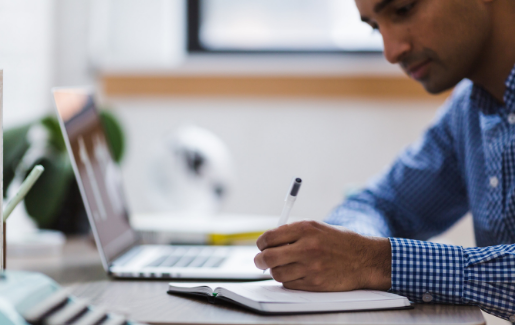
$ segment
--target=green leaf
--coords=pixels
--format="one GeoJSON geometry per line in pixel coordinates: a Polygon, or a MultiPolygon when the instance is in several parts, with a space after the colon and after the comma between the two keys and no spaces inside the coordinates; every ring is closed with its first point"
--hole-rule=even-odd
{"type": "Polygon", "coordinates": [[[113,114],[105,110],[100,110],[100,117],[103,125],[107,140],[109,144],[114,161],[118,163],[122,160],[125,149],[125,144],[124,133],[122,127],[113,114]]]}
{"type": "Polygon", "coordinates": [[[44,172],[27,195],[24,201],[27,212],[36,222],[41,229],[51,224],[55,219],[60,210],[63,201],[65,200],[70,183],[73,179],[73,171],[66,153],[56,154],[41,158],[36,164],[41,164],[45,168],[44,172]]]}
{"type": "Polygon", "coordinates": [[[59,151],[62,152],[66,152],[66,146],[62,132],[58,121],[56,117],[51,116],[47,116],[41,120],[41,124],[49,131],[49,144],[59,151]]]}
{"type": "Polygon", "coordinates": [[[27,133],[31,126],[31,124],[25,125],[7,130],[3,133],[4,141],[4,148],[3,171],[4,169],[3,179],[4,197],[7,192],[6,189],[8,188],[14,177],[15,171],[18,164],[25,153],[29,149],[29,144],[26,137],[27,133]]]}

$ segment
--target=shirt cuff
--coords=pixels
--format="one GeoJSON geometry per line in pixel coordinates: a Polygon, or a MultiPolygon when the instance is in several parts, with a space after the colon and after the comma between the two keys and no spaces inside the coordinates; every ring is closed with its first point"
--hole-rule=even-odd
{"type": "Polygon", "coordinates": [[[391,278],[392,284],[390,291],[407,297],[414,302],[463,304],[464,268],[463,247],[401,238],[389,238],[391,244],[392,254],[391,278]]]}
{"type": "Polygon", "coordinates": [[[464,248],[464,263],[465,265],[463,298],[471,304],[479,305],[486,312],[505,319],[515,324],[515,298],[514,294],[515,290],[515,275],[513,271],[515,264],[515,245],[497,245],[499,246],[464,248]]]}

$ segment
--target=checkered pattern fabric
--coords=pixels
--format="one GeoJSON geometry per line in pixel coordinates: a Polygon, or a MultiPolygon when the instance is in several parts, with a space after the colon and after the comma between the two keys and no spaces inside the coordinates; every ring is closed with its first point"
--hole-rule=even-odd
{"type": "Polygon", "coordinates": [[[515,311],[515,245],[502,245],[479,248],[465,248],[458,246],[447,245],[415,240],[398,238],[390,238],[392,249],[392,286],[390,291],[410,297],[413,301],[421,303],[426,302],[479,305],[484,311],[512,321],[515,311]]]}
{"type": "Polygon", "coordinates": [[[458,85],[450,98],[439,112],[435,121],[419,141],[402,152],[390,168],[368,184],[364,190],[348,199],[333,211],[326,221],[330,224],[344,226],[366,235],[389,237],[392,247],[392,291],[406,296],[416,302],[446,303],[479,305],[484,311],[515,322],[515,66],[506,82],[504,104],[499,103],[484,89],[466,80],[458,85]],[[468,212],[472,212],[477,248],[470,248],[439,244],[424,241],[447,229],[468,212]]]}

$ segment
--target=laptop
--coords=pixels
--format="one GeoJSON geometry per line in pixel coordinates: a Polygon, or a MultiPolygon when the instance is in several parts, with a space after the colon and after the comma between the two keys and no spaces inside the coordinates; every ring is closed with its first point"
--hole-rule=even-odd
{"type": "Polygon", "coordinates": [[[112,157],[95,103],[92,90],[85,88],[54,88],[53,94],[61,128],[79,188],[104,269],[112,276],[118,278],[171,278],[248,280],[269,279],[270,275],[256,268],[253,260],[258,251],[257,247],[249,246],[146,245],[141,245],[136,232],[130,225],[128,211],[122,189],[122,180],[120,171],[112,157]]]}

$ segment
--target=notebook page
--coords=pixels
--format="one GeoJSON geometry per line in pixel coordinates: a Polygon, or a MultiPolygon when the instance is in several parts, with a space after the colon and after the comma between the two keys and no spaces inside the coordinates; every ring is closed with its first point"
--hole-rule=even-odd
{"type": "Polygon", "coordinates": [[[224,285],[224,283],[212,283],[192,282],[169,282],[169,290],[175,292],[180,292],[199,293],[203,293],[211,295],[215,288],[219,287],[224,285]]]}
{"type": "Polygon", "coordinates": [[[255,301],[273,303],[310,303],[315,302],[319,303],[330,302],[358,302],[371,301],[402,300],[407,299],[404,297],[380,291],[364,290],[359,290],[347,292],[310,292],[295,290],[290,290],[283,287],[282,284],[273,280],[248,283],[224,283],[221,287],[236,294],[255,301]]]}

